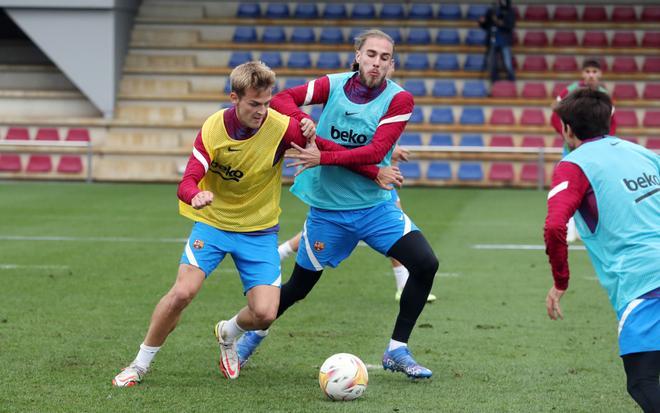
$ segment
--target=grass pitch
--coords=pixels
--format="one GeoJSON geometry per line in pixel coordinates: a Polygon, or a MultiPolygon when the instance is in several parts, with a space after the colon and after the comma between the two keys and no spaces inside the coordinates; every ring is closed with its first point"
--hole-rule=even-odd
{"type": "MultiPolygon", "coordinates": [[[[212,332],[215,321],[233,315],[245,302],[231,258],[222,263],[184,314],[180,324],[159,353],[143,385],[127,389],[112,389],[111,378],[135,356],[155,304],[172,284],[190,223],[178,215],[174,185],[46,183],[0,183],[0,376],[0,412],[118,411],[341,412],[638,412],[625,390],[625,376],[616,347],[616,318],[583,250],[571,252],[572,284],[562,303],[566,320],[552,323],[545,314],[544,297],[552,281],[544,250],[475,250],[475,244],[512,244],[541,245],[546,193],[537,191],[458,189],[405,189],[400,192],[405,210],[430,240],[441,262],[433,289],[439,300],[425,308],[409,343],[416,358],[435,372],[432,380],[418,382],[372,367],[365,396],[346,403],[326,401],[317,384],[318,369],[327,356],[340,352],[356,353],[367,365],[378,366],[395,320],[394,281],[388,260],[362,246],[337,269],[328,269],[310,297],[290,309],[275,326],[236,381],[224,380],[217,368],[217,351],[212,332]]],[[[280,239],[288,238],[300,230],[307,208],[287,192],[283,194],[280,239]]],[[[283,264],[283,279],[288,278],[294,262],[292,257],[283,264]]]]}

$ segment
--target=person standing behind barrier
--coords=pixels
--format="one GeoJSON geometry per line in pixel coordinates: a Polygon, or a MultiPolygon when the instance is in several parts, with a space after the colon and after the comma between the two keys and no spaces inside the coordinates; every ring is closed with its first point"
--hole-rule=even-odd
{"type": "Polygon", "coordinates": [[[481,28],[487,32],[486,45],[487,49],[484,63],[485,67],[490,73],[490,78],[493,83],[499,80],[499,56],[501,55],[507,75],[507,79],[511,81],[515,81],[515,74],[513,66],[512,48],[513,42],[513,32],[515,25],[515,14],[511,6],[511,0],[497,0],[478,21],[481,28]]]}

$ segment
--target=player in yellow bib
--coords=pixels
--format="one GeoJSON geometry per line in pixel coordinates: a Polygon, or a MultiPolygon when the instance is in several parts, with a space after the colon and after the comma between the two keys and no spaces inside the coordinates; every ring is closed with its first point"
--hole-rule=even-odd
{"type": "MultiPolygon", "coordinates": [[[[175,284],[161,299],[154,310],[146,336],[134,361],[113,379],[113,386],[128,387],[140,383],[148,370],[153,358],[177,324],[182,312],[197,294],[205,280],[228,254],[232,255],[242,282],[248,305],[231,319],[217,323],[214,330],[220,349],[220,369],[227,379],[238,378],[240,367],[234,340],[246,330],[266,329],[276,317],[279,304],[281,279],[277,240],[279,225],[282,163],[285,151],[294,143],[302,147],[311,139],[327,150],[346,150],[341,146],[314,136],[298,121],[269,108],[276,75],[261,62],[248,62],[235,68],[230,75],[232,107],[213,114],[205,122],[194,143],[192,152],[178,190],[180,213],[194,221],[193,228],[184,248],[175,284]]],[[[384,189],[402,183],[402,177],[397,168],[379,168],[373,164],[348,168],[373,180],[384,189]]]]}

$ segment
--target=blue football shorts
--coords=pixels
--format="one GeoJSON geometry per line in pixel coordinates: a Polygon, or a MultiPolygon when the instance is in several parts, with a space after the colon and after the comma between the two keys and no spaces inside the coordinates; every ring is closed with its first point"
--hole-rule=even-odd
{"type": "Polygon", "coordinates": [[[213,272],[228,253],[231,255],[241,278],[244,293],[259,285],[266,285],[281,286],[281,271],[276,232],[257,235],[224,231],[201,222],[196,222],[187,241],[180,263],[193,265],[201,269],[207,277],[213,272]]]}
{"type": "Polygon", "coordinates": [[[419,229],[402,210],[398,208],[394,202],[388,201],[369,208],[347,211],[339,211],[325,210],[311,207],[303,227],[302,236],[296,260],[297,264],[309,270],[320,271],[326,266],[335,267],[348,257],[361,240],[375,250],[385,255],[398,240],[408,233],[419,229]]]}
{"type": "Polygon", "coordinates": [[[619,318],[619,347],[621,356],[633,353],[653,351],[660,351],[660,298],[640,298],[632,301],[618,314],[619,318]]]}

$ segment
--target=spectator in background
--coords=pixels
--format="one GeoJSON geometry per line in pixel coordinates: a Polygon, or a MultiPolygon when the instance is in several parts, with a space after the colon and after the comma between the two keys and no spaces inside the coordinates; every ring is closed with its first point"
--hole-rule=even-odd
{"type": "Polygon", "coordinates": [[[484,63],[490,72],[491,82],[496,82],[499,78],[499,56],[501,55],[507,74],[508,80],[515,80],[512,57],[513,31],[515,24],[515,14],[511,6],[511,0],[497,0],[478,21],[481,28],[487,32],[486,41],[487,51],[484,63]]]}

